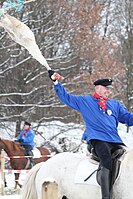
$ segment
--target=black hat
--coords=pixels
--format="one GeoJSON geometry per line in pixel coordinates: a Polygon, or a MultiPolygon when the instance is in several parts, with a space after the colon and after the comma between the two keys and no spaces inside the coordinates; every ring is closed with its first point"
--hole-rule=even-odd
{"type": "Polygon", "coordinates": [[[99,79],[100,80],[96,80],[94,83],[95,86],[100,85],[110,88],[112,88],[112,80],[110,79],[99,79]]]}
{"type": "Polygon", "coordinates": [[[24,124],[24,125],[28,125],[31,126],[31,123],[30,123],[26,121],[24,124]]]}

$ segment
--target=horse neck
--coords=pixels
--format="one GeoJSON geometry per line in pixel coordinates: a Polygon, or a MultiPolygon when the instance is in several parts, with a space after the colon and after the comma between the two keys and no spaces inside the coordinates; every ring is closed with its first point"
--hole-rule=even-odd
{"type": "Polygon", "coordinates": [[[2,139],[4,140],[1,140],[3,144],[3,148],[9,157],[10,156],[16,154],[18,154],[19,150],[20,152],[19,147],[14,147],[14,142],[12,141],[6,140],[2,139]]]}
{"type": "Polygon", "coordinates": [[[133,149],[131,150],[130,150],[126,153],[123,163],[124,161],[124,166],[125,164],[128,168],[130,166],[131,169],[131,166],[133,171],[133,158],[132,160],[133,154],[133,149]]]}
{"type": "Polygon", "coordinates": [[[130,179],[131,177],[133,182],[133,157],[132,159],[133,155],[133,150],[129,150],[131,151],[127,151],[127,153],[126,153],[122,162],[121,167],[122,171],[121,169],[122,173],[121,171],[121,177],[124,181],[125,177],[125,172],[127,176],[129,176],[130,179]]]}

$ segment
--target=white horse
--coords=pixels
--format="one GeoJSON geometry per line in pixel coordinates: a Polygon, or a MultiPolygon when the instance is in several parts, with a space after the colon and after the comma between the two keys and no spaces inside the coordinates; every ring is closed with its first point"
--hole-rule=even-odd
{"type": "MultiPolygon", "coordinates": [[[[78,166],[81,161],[82,160],[86,158],[84,155],[80,154],[69,153],[65,152],[66,153],[61,153],[56,155],[42,164],[42,163],[35,166],[29,173],[26,180],[25,181],[22,190],[22,199],[42,199],[43,188],[45,183],[49,181],[53,181],[57,183],[58,187],[58,199],[100,199],[101,197],[101,193],[100,186],[83,184],[77,184],[74,182],[77,169],[78,166]]],[[[133,151],[128,151],[125,155],[121,165],[121,170],[120,174],[113,187],[113,199],[133,199],[133,151]]],[[[86,174],[86,177],[88,177],[88,174],[86,174]]],[[[43,199],[47,198],[43,197],[43,199]]],[[[50,199],[54,199],[52,198],[50,197],[50,199]]]]}

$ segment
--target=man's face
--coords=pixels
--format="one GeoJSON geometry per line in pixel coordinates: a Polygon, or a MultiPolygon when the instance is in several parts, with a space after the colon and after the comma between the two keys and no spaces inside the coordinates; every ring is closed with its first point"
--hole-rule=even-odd
{"type": "Polygon", "coordinates": [[[24,125],[24,130],[26,130],[30,128],[30,126],[28,125],[24,125]]]}
{"type": "Polygon", "coordinates": [[[110,88],[100,85],[96,86],[95,89],[96,93],[100,95],[100,96],[104,98],[108,98],[111,93],[111,88],[110,88]]]}

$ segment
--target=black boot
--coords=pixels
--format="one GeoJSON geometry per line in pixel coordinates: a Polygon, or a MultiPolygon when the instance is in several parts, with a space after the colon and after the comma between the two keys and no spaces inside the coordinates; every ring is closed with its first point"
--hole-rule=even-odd
{"type": "Polygon", "coordinates": [[[28,151],[27,155],[32,157],[29,157],[30,162],[29,167],[30,170],[35,164],[34,165],[34,160],[32,156],[33,156],[33,152],[32,151],[28,151]]]}
{"type": "Polygon", "coordinates": [[[30,163],[29,167],[30,169],[34,166],[34,162],[33,157],[29,157],[30,163]]]}
{"type": "Polygon", "coordinates": [[[102,199],[111,199],[112,198],[110,192],[110,170],[104,167],[102,167],[101,170],[101,187],[102,199]]]}

